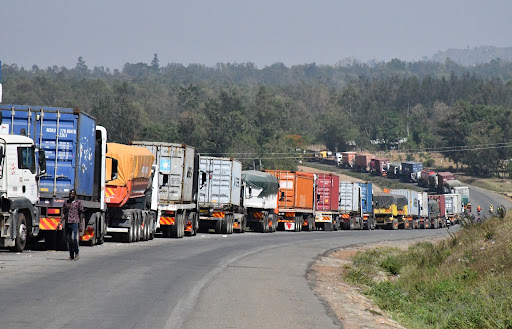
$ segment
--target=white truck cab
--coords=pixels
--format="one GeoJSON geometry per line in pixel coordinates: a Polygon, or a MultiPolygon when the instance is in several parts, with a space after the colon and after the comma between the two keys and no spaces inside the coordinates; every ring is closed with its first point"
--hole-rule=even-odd
{"type": "Polygon", "coordinates": [[[39,195],[38,180],[38,174],[44,174],[46,165],[44,152],[40,151],[36,164],[36,148],[32,139],[24,136],[14,135],[0,135],[0,202],[1,206],[0,219],[0,247],[6,247],[18,252],[23,251],[28,238],[37,236],[39,229],[39,213],[36,207],[39,195]]]}

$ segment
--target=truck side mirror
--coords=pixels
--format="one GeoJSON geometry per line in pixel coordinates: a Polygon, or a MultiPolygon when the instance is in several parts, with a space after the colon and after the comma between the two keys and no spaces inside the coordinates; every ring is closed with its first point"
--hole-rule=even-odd
{"type": "Polygon", "coordinates": [[[247,198],[251,197],[252,195],[252,187],[250,186],[248,186],[248,194],[247,198]]]}
{"type": "Polygon", "coordinates": [[[46,173],[46,159],[45,152],[43,149],[39,148],[38,151],[38,160],[39,174],[42,175],[46,173]]]}

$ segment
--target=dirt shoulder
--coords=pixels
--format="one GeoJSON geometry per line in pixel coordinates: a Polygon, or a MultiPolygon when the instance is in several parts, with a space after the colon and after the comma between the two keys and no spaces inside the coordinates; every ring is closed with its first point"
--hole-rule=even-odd
{"type": "MultiPolygon", "coordinates": [[[[324,303],[331,314],[341,321],[345,329],[374,329],[405,328],[393,320],[370,299],[364,296],[359,288],[345,282],[343,276],[346,266],[352,264],[351,259],[358,251],[382,247],[390,247],[405,248],[424,239],[417,239],[419,240],[383,242],[361,246],[350,247],[328,252],[319,256],[317,260],[312,264],[308,272],[307,277],[315,293],[324,303]]],[[[432,237],[427,240],[432,241],[432,237]]]]}

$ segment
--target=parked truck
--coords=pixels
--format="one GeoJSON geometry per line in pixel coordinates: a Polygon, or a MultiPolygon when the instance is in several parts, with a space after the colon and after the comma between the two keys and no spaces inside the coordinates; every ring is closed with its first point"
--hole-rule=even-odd
{"type": "Polygon", "coordinates": [[[446,219],[447,221],[446,210],[446,204],[445,195],[441,194],[438,194],[434,195],[428,195],[429,203],[429,209],[431,206],[430,200],[434,200],[437,204],[438,212],[437,216],[431,216],[430,219],[430,228],[432,228],[436,229],[442,227],[446,227],[447,224],[446,219]]]}
{"type": "Polygon", "coordinates": [[[315,223],[316,229],[320,229],[327,231],[337,230],[339,226],[339,176],[332,174],[318,173],[316,176],[316,204],[315,223]]]}
{"type": "Polygon", "coordinates": [[[152,189],[154,176],[151,171],[154,160],[154,155],[147,148],[115,143],[107,143],[107,154],[106,173],[115,173],[113,177],[107,177],[108,182],[105,188],[105,200],[108,208],[107,213],[107,232],[114,237],[120,237],[122,241],[128,243],[151,239],[155,220],[150,206],[151,198],[149,193],[152,189]]]}
{"type": "Polygon", "coordinates": [[[423,169],[420,174],[418,182],[418,186],[422,187],[426,187],[425,188],[429,186],[429,177],[437,174],[435,171],[432,171],[427,169],[423,169]]]}
{"type": "Polygon", "coordinates": [[[84,219],[81,229],[81,241],[91,244],[102,243],[106,232],[104,193],[105,184],[104,173],[106,133],[106,129],[96,129],[95,119],[78,109],[4,104],[0,106],[2,121],[0,131],[5,134],[23,135],[32,139],[37,147],[45,151],[46,157],[46,172],[38,177],[39,183],[39,201],[37,205],[40,214],[39,229],[39,236],[43,238],[48,249],[66,249],[67,247],[62,225],[58,225],[61,219],[62,208],[68,197],[70,189],[76,189],[76,198],[80,200],[84,208],[84,219]]]}
{"type": "Polygon", "coordinates": [[[235,226],[240,227],[244,224],[244,214],[241,203],[242,171],[242,166],[240,162],[234,159],[217,157],[203,156],[199,156],[199,208],[200,212],[199,223],[199,232],[206,232],[211,229],[215,229],[215,233],[232,234],[235,226]]]}
{"type": "Polygon", "coordinates": [[[369,230],[375,228],[375,221],[372,209],[372,196],[373,194],[372,183],[364,182],[349,182],[341,181],[340,184],[339,202],[340,216],[340,224],[343,229],[348,229],[352,230],[357,229],[364,229],[369,230]]]}
{"type": "Polygon", "coordinates": [[[389,159],[385,158],[372,158],[370,161],[370,172],[372,175],[383,176],[387,176],[387,172],[389,163],[389,159]]]}
{"type": "MultiPolygon", "coordinates": [[[[278,219],[277,210],[279,183],[276,177],[271,174],[258,171],[250,170],[248,171],[242,171],[242,192],[243,207],[245,211],[245,221],[247,225],[251,230],[264,233],[277,231],[278,219]]],[[[243,223],[241,232],[243,232],[243,227],[245,223],[243,223]]]]}
{"type": "Polygon", "coordinates": [[[267,170],[267,172],[275,176],[279,180],[278,221],[278,229],[282,230],[300,232],[302,229],[312,231],[315,227],[315,178],[314,174],[308,173],[277,170],[267,170]]]}
{"type": "Polygon", "coordinates": [[[39,177],[45,174],[45,161],[44,152],[38,153],[38,159],[36,163],[36,150],[33,140],[25,136],[2,134],[0,138],[0,194],[2,206],[0,220],[0,248],[7,248],[17,252],[22,252],[28,240],[36,238],[39,231],[39,211],[37,205],[39,193],[38,182],[39,177]]]}
{"type": "Polygon", "coordinates": [[[371,159],[374,158],[374,155],[365,153],[357,153],[355,156],[354,169],[355,171],[360,172],[365,172],[365,173],[370,171],[370,167],[371,159]]]}
{"type": "Polygon", "coordinates": [[[164,237],[181,238],[185,234],[191,236],[196,235],[199,221],[199,211],[197,199],[198,195],[198,185],[199,163],[198,158],[193,147],[183,144],[159,142],[137,141],[132,141],[132,145],[144,147],[150,151],[154,155],[155,159],[153,165],[158,170],[155,174],[158,185],[157,196],[158,194],[158,208],[156,212],[156,228],[162,232],[164,237]],[[177,228],[183,228],[183,232],[177,228]]]}
{"type": "Polygon", "coordinates": [[[390,228],[394,230],[397,230],[399,226],[398,218],[397,199],[395,195],[389,193],[381,192],[373,192],[373,209],[376,225],[377,227],[381,227],[390,228]]]}
{"type": "Polygon", "coordinates": [[[343,152],[341,153],[342,159],[342,164],[341,166],[346,169],[354,169],[355,159],[356,152],[343,152]]]}
{"type": "Polygon", "coordinates": [[[400,162],[390,162],[388,165],[387,176],[388,178],[397,179],[401,177],[401,173],[402,167],[400,162]]]}
{"type": "Polygon", "coordinates": [[[462,198],[460,194],[454,194],[450,193],[444,195],[445,200],[445,204],[446,220],[447,225],[453,225],[459,223],[460,218],[463,212],[463,205],[461,200],[462,198]]]}
{"type": "MultiPolygon", "coordinates": [[[[403,217],[405,217],[404,224],[408,229],[422,228],[426,228],[425,222],[428,218],[428,209],[427,205],[428,203],[427,192],[418,192],[413,190],[405,189],[392,189],[388,191],[392,194],[400,195],[406,198],[407,202],[407,214],[403,217]]],[[[398,199],[397,201],[399,204],[400,202],[398,199]]]]}
{"type": "Polygon", "coordinates": [[[423,164],[420,162],[409,161],[407,162],[402,162],[401,166],[402,170],[401,179],[406,182],[411,182],[415,183],[419,180],[421,172],[423,168],[423,164]]]}
{"type": "Polygon", "coordinates": [[[450,193],[450,189],[446,185],[447,182],[455,179],[455,175],[453,173],[449,172],[441,172],[437,173],[437,185],[435,191],[439,194],[441,194],[450,193]]]}

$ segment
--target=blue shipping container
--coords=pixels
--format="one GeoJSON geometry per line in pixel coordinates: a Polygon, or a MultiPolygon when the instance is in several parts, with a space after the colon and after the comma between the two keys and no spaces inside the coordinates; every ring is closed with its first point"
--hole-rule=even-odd
{"type": "Polygon", "coordinates": [[[47,168],[46,173],[40,179],[40,194],[42,198],[67,197],[70,189],[74,188],[79,196],[93,197],[94,184],[96,129],[95,119],[77,109],[3,104],[5,105],[0,105],[1,117],[0,133],[24,135],[33,139],[37,146],[45,151],[47,168]]]}
{"type": "Polygon", "coordinates": [[[373,194],[372,187],[372,183],[361,183],[361,182],[357,184],[359,185],[361,189],[362,199],[362,211],[367,214],[372,213],[373,210],[372,205],[372,200],[373,194]]]}

